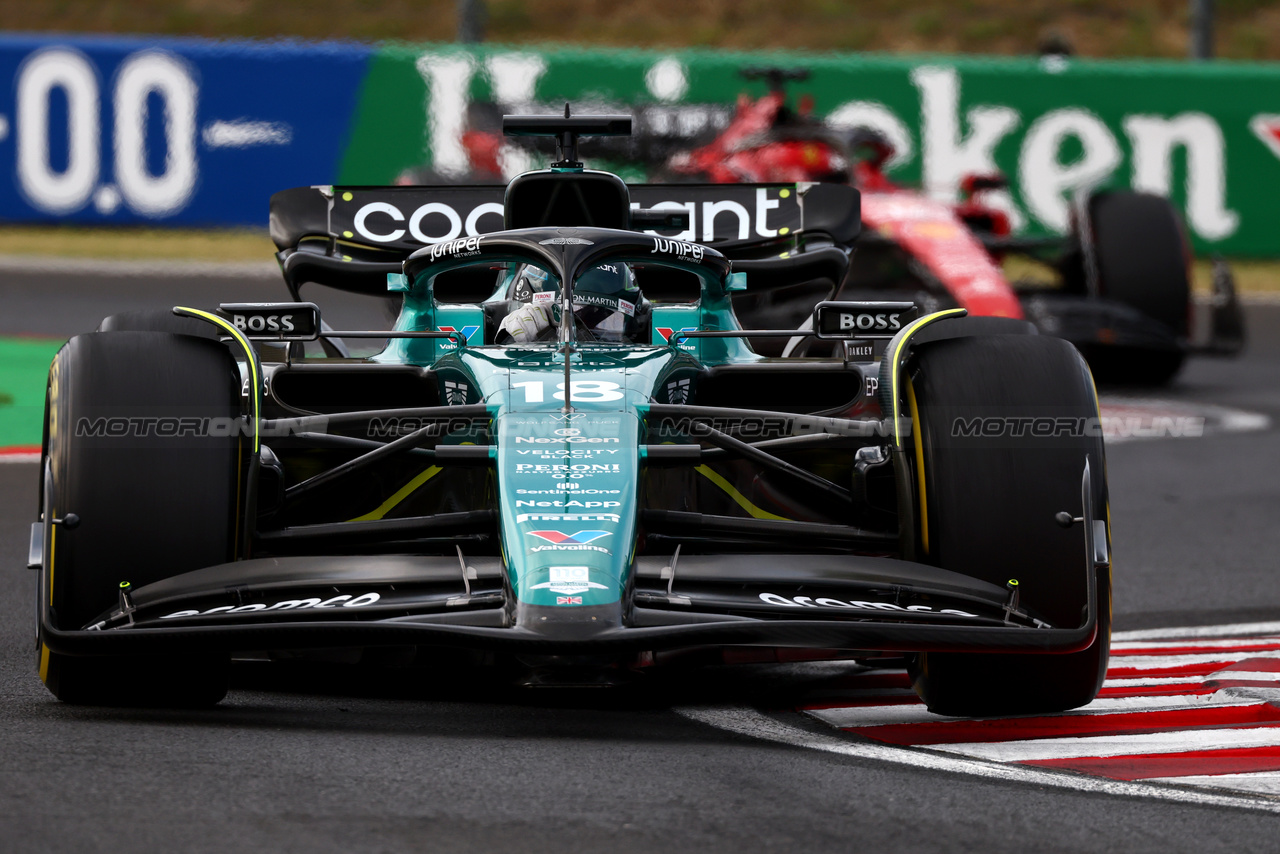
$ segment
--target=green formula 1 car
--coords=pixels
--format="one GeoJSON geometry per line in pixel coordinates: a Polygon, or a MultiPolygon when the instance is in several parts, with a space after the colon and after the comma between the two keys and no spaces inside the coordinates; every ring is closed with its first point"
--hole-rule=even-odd
{"type": "Polygon", "coordinates": [[[290,301],[115,315],[61,349],[50,372],[39,521],[32,526],[31,566],[40,570],[37,649],[41,679],[65,702],[203,704],[226,694],[230,658],[243,652],[433,662],[445,651],[464,661],[516,661],[534,682],[612,681],[662,663],[805,657],[902,657],[924,702],[950,715],[1059,710],[1090,702],[1106,670],[1110,621],[1109,525],[1103,447],[1093,380],[1077,350],[1019,320],[967,317],[958,309],[923,315],[909,302],[821,302],[802,329],[742,330],[732,300],[843,273],[860,223],[858,190],[828,185],[634,187],[576,161],[577,136],[627,132],[627,117],[507,117],[507,132],[556,135],[563,152],[553,168],[516,177],[496,205],[489,187],[315,187],[284,191],[272,199],[272,225],[290,301]],[[332,330],[299,292],[309,282],[397,300],[395,330],[332,330]],[[750,340],[827,338],[834,357],[773,359],[756,354],[750,340]],[[345,343],[362,337],[387,340],[377,356],[352,359],[345,343]]]}

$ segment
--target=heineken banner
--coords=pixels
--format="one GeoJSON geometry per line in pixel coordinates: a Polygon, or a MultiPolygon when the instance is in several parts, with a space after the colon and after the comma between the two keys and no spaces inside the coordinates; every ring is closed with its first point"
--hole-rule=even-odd
{"type": "Polygon", "coordinates": [[[749,67],[806,68],[809,78],[788,84],[791,104],[836,128],[872,127],[892,143],[889,178],[955,200],[965,175],[1003,172],[1009,188],[989,192],[1023,234],[1055,233],[1067,229],[1073,192],[1088,186],[1128,186],[1170,196],[1181,211],[1197,251],[1239,256],[1280,256],[1280,65],[779,53],[674,52],[438,46],[272,43],[0,36],[0,73],[12,81],[0,94],[0,221],[94,224],[265,225],[268,195],[297,185],[496,181],[546,162],[548,154],[496,134],[503,112],[562,112],[567,100],[576,112],[629,112],[636,116],[636,139],[582,144],[583,156],[632,180],[652,178],[672,157],[706,142],[728,124],[741,97],[759,98],[769,86],[739,73],[749,67]]]}

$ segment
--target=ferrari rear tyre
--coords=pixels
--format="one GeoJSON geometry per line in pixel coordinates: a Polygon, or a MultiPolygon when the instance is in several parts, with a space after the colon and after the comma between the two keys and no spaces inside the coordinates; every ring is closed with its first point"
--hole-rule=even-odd
{"type": "Polygon", "coordinates": [[[942,340],[922,346],[910,367],[919,438],[914,451],[923,472],[920,548],[925,561],[1002,586],[1016,579],[1022,607],[1034,616],[1062,629],[1080,626],[1091,604],[1098,615],[1098,636],[1086,650],[1067,654],[983,654],[931,652],[918,655],[911,670],[914,688],[932,712],[963,716],[1055,712],[1084,705],[1095,698],[1105,674],[1110,634],[1110,571],[1098,574],[1096,602],[1088,602],[1087,572],[1093,571],[1080,524],[1064,530],[1054,518],[1063,510],[1080,513],[1082,475],[1088,462],[1096,512],[1104,519],[1106,504],[1105,465],[1092,380],[1085,362],[1069,342],[1044,335],[996,335],[942,340]]]}
{"type": "MultiPolygon", "coordinates": [[[[135,587],[233,559],[239,470],[239,374],[227,348],[215,341],[163,332],[101,332],[73,337],[56,356],[51,370],[47,405],[44,497],[45,557],[38,613],[48,608],[51,624],[62,630],[79,630],[97,621],[117,605],[122,581],[135,587]]],[[[60,700],[88,704],[209,705],[221,699],[227,688],[227,657],[213,656],[200,659],[73,657],[55,653],[38,637],[41,679],[60,700]]]]}
{"type": "MultiPolygon", "coordinates": [[[[1091,262],[1101,296],[1125,304],[1167,327],[1183,340],[1189,335],[1190,304],[1189,253],[1179,218],[1167,199],[1156,195],[1126,191],[1096,193],[1088,201],[1089,233],[1086,237],[1093,245],[1091,262]]],[[[1099,348],[1089,354],[1099,380],[1158,385],[1171,379],[1181,367],[1185,355],[1182,350],[1151,350],[1099,348]]]]}

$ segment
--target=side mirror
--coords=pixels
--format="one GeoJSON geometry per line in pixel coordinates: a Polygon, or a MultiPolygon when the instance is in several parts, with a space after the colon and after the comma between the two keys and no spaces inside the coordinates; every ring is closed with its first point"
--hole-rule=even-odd
{"type": "Polygon", "coordinates": [[[633,209],[630,216],[631,226],[633,230],[682,231],[689,229],[689,212],[681,210],[676,211],[645,209],[633,209]]]}
{"type": "Polygon", "coordinates": [[[320,310],[315,303],[228,303],[219,305],[217,312],[244,334],[249,340],[282,341],[303,341],[316,340],[321,330],[320,310]]]}
{"type": "Polygon", "coordinates": [[[912,302],[892,302],[870,301],[865,302],[825,301],[817,304],[813,317],[813,330],[819,339],[860,339],[891,338],[917,317],[917,307],[912,302]]]}

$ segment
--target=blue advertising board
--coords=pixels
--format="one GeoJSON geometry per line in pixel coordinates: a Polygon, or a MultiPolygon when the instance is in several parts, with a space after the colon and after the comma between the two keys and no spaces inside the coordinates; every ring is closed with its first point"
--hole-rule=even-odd
{"type": "Polygon", "coordinates": [[[266,225],[268,196],[274,190],[322,181],[336,174],[372,47],[344,43],[220,42],[193,39],[107,38],[8,35],[0,37],[0,79],[12,79],[14,85],[0,92],[0,173],[13,179],[0,181],[0,220],[91,224],[266,225]]]}

